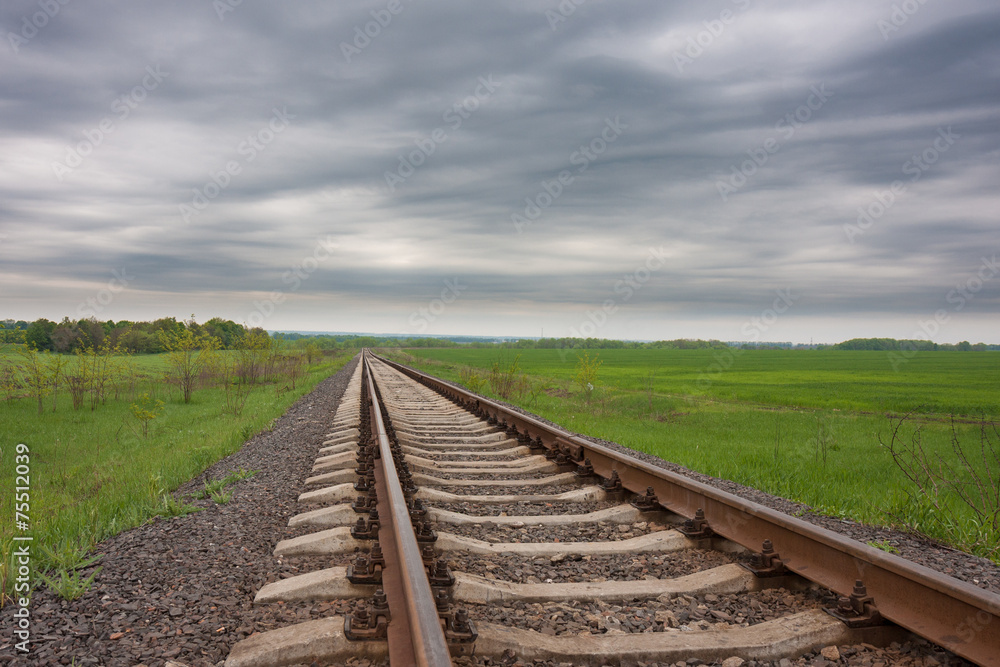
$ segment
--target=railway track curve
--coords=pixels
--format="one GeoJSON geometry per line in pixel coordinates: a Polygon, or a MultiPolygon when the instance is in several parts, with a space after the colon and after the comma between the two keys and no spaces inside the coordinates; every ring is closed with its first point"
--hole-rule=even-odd
{"type": "Polygon", "coordinates": [[[226,667],[348,663],[419,665],[548,663],[582,665],[693,664],[770,664],[819,651],[826,663],[854,664],[835,647],[906,642],[911,632],[976,664],[1000,666],[1000,596],[671,472],[647,464],[526,415],[365,351],[332,422],[332,430],[299,500],[303,511],[288,522],[295,535],[276,544],[278,558],[315,558],[322,568],[265,585],[254,599],[256,604],[290,604],[310,600],[355,600],[352,613],[256,634],[233,646],[226,667]]]}

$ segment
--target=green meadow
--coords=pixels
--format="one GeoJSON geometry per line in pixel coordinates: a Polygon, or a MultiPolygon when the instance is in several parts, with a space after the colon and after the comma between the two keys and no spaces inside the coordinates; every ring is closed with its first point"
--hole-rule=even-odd
{"type": "MultiPolygon", "coordinates": [[[[93,403],[89,397],[75,410],[67,387],[60,387],[42,397],[42,414],[37,412],[37,399],[5,386],[7,393],[0,402],[0,514],[4,515],[0,535],[4,556],[0,566],[0,601],[11,588],[9,561],[11,539],[15,532],[15,487],[24,483],[16,479],[17,445],[27,446],[30,490],[29,532],[34,538],[35,567],[71,578],[87,552],[98,541],[161,515],[176,515],[190,510],[169,493],[220,459],[238,450],[247,439],[268,428],[299,398],[346,364],[354,352],[341,352],[332,356],[281,356],[285,362],[296,357],[298,364],[259,378],[239,390],[234,381],[202,373],[187,404],[177,386],[164,380],[168,354],[111,357],[110,363],[123,365],[112,373],[102,398],[93,403]]],[[[22,358],[9,349],[0,354],[0,367],[7,368],[22,358]]],[[[221,351],[216,358],[223,360],[236,352],[221,351]]],[[[224,502],[228,499],[221,487],[215,497],[224,502]]],[[[63,355],[72,364],[74,355],[63,355]]],[[[50,361],[57,355],[43,355],[50,361]]]]}
{"type": "Polygon", "coordinates": [[[508,400],[575,431],[608,439],[696,470],[799,501],[824,514],[921,533],[1000,562],[997,503],[1000,446],[996,424],[1000,415],[1000,353],[920,352],[895,368],[886,352],[823,350],[640,350],[452,349],[397,350],[388,356],[448,380],[463,383],[494,397],[487,378],[492,365],[509,370],[515,362],[522,377],[520,392],[508,400]],[[911,444],[917,436],[932,467],[948,464],[956,485],[936,496],[924,493],[902,473],[886,446],[903,417],[896,444],[911,444]],[[601,361],[590,395],[576,380],[579,356],[585,353],[601,361]],[[983,504],[982,515],[960,499],[958,490],[983,504]]]}

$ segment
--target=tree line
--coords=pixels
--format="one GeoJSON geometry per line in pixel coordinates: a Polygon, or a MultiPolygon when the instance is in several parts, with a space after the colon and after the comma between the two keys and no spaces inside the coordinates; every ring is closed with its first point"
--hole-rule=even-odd
{"type": "Polygon", "coordinates": [[[107,346],[117,349],[122,352],[136,354],[165,352],[164,337],[190,330],[197,336],[204,334],[219,341],[220,349],[230,349],[238,340],[250,332],[243,325],[216,317],[200,325],[193,318],[187,321],[180,321],[172,317],[162,318],[152,321],[100,321],[93,317],[74,321],[65,316],[60,322],[54,322],[46,318],[40,318],[32,322],[7,320],[0,322],[0,334],[3,343],[24,344],[38,351],[49,351],[63,354],[107,346]]]}
{"type": "Polygon", "coordinates": [[[1000,350],[1000,345],[994,344],[986,344],[981,342],[973,344],[967,341],[962,341],[956,344],[940,344],[927,340],[917,340],[886,338],[856,338],[831,346],[835,349],[844,350],[897,351],[993,351],[1000,350]]]}
{"type": "MultiPolygon", "coordinates": [[[[806,345],[777,342],[725,342],[714,339],[678,339],[640,342],[600,338],[575,338],[571,337],[505,340],[487,340],[466,336],[442,337],[410,337],[349,334],[313,334],[278,332],[272,338],[301,346],[310,344],[321,350],[354,349],[365,347],[450,347],[532,349],[723,349],[735,347],[762,349],[822,349],[890,351],[910,350],[923,351],[1000,351],[1000,344],[972,343],[965,341],[955,344],[940,344],[925,340],[911,340],[888,338],[857,338],[830,345],[806,345]]],[[[234,349],[237,342],[252,331],[260,333],[263,329],[248,329],[243,325],[217,317],[198,325],[193,318],[183,322],[171,317],[147,321],[99,321],[94,317],[75,321],[65,317],[58,323],[42,318],[31,322],[9,319],[0,321],[0,343],[26,344],[40,351],[71,353],[108,344],[124,352],[135,354],[160,353],[167,351],[162,336],[189,330],[196,336],[206,335],[217,340],[220,350],[234,349]]]]}

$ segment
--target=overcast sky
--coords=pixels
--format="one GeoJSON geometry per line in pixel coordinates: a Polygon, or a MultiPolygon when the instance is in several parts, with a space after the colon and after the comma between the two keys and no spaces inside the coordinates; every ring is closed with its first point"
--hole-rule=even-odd
{"type": "Polygon", "coordinates": [[[994,0],[713,0],[696,2],[568,0],[381,0],[370,2],[3,0],[0,17],[0,319],[219,317],[273,329],[524,336],[586,335],[640,339],[703,338],[832,342],[863,335],[1000,342],[1000,224],[1000,5],[994,0]]]}

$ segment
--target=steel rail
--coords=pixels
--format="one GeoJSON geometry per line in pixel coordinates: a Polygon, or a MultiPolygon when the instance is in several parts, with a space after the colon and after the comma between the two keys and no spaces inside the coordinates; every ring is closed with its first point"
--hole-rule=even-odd
{"type": "Polygon", "coordinates": [[[532,439],[539,439],[547,448],[561,451],[576,463],[589,459],[595,473],[607,479],[616,471],[625,489],[642,495],[651,486],[660,505],[689,519],[701,508],[713,532],[757,552],[765,539],[771,541],[787,569],[844,596],[850,595],[857,580],[863,581],[881,616],[979,665],[1000,665],[1000,596],[936,571],[676,473],[633,458],[411,368],[373,355],[376,359],[440,393],[457,398],[469,407],[477,408],[532,439]]]}
{"type": "MultiPolygon", "coordinates": [[[[433,595],[423,563],[406,502],[395,466],[376,391],[367,352],[363,352],[363,360],[368,386],[373,424],[373,435],[377,437],[381,463],[379,470],[385,489],[378,488],[379,517],[385,522],[391,524],[390,539],[381,541],[389,565],[390,560],[398,566],[399,586],[403,597],[404,619],[408,633],[400,633],[398,624],[389,623],[389,641],[391,654],[396,643],[406,640],[407,634],[411,645],[404,653],[412,655],[413,663],[422,667],[445,667],[453,665],[433,595]]],[[[388,589],[390,612],[399,603],[388,589]]]]}

